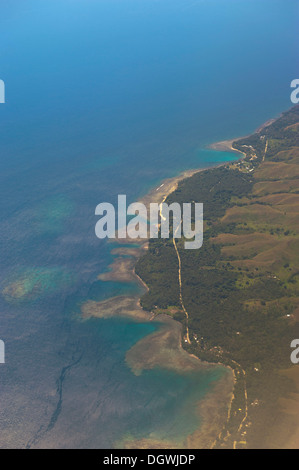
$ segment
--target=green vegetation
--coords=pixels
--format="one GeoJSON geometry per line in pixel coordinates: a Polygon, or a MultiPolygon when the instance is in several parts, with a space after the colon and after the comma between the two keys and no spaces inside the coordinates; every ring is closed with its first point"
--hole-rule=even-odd
{"type": "MultiPolygon", "coordinates": [[[[234,147],[245,153],[246,157],[241,161],[198,173],[180,183],[177,190],[168,197],[166,202],[204,202],[204,244],[200,250],[184,250],[182,239],[177,241],[182,267],[182,295],[189,318],[188,322],[191,344],[183,345],[186,349],[204,360],[226,364],[235,370],[236,382],[231,414],[225,430],[217,443],[218,447],[231,447],[235,441],[238,447],[271,447],[264,427],[271,428],[279,413],[277,405],[279,398],[293,390],[293,383],[279,372],[283,369],[290,368],[290,341],[299,337],[299,145],[298,137],[299,106],[295,106],[267,127],[247,138],[234,142],[234,147]],[[241,430],[238,428],[245,417],[241,430]]],[[[186,317],[181,308],[179,296],[178,271],[178,261],[172,240],[150,240],[148,253],[137,262],[136,271],[149,287],[149,292],[144,295],[141,301],[143,309],[167,313],[171,305],[172,316],[186,325],[186,317]]]]}

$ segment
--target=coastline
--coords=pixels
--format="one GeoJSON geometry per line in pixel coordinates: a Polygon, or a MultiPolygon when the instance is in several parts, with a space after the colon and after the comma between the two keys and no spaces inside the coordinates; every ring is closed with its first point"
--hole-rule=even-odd
{"type": "Polygon", "coordinates": [[[250,135],[261,132],[263,129],[269,126],[282,116],[281,112],[277,117],[269,119],[265,122],[259,126],[251,133],[243,136],[225,140],[221,141],[218,141],[208,145],[208,148],[219,151],[225,151],[244,154],[243,155],[245,156],[246,154],[238,149],[237,149],[232,146],[233,142],[235,142],[242,139],[248,138],[250,135]]]}
{"type": "MultiPolygon", "coordinates": [[[[111,254],[116,256],[112,263],[108,266],[108,270],[99,274],[97,279],[103,281],[132,282],[136,282],[146,290],[148,290],[147,286],[139,276],[135,273],[135,265],[138,259],[145,253],[148,248],[149,239],[137,239],[133,240],[130,238],[116,239],[112,241],[120,246],[111,250],[111,254]]],[[[209,167],[186,170],[173,177],[162,180],[158,187],[154,187],[139,200],[148,208],[150,203],[156,203],[160,204],[165,201],[167,197],[177,189],[179,182],[189,178],[198,173],[227,165],[231,160],[226,161],[209,167]]],[[[246,154],[232,146],[232,143],[244,138],[243,136],[234,139],[230,139],[209,144],[207,148],[219,151],[238,153],[242,155],[238,161],[244,158],[246,154]]],[[[111,302],[114,299],[125,297],[126,296],[118,296],[99,303],[111,302]]],[[[266,123],[258,128],[261,129],[267,125],[266,123]]]]}
{"type": "MultiPolygon", "coordinates": [[[[222,430],[227,420],[228,410],[233,396],[234,380],[233,370],[227,365],[205,362],[182,348],[183,326],[169,315],[143,311],[140,302],[141,294],[134,296],[119,296],[101,301],[87,301],[81,308],[83,320],[90,317],[105,318],[116,316],[130,318],[138,322],[147,322],[154,321],[160,323],[158,330],[137,342],[126,354],[126,362],[135,375],[141,374],[143,370],[151,369],[157,366],[180,373],[187,371],[222,368],[228,371],[211,388],[205,397],[197,403],[196,409],[200,422],[199,428],[180,443],[162,441],[150,438],[136,439],[123,439],[121,446],[128,448],[178,448],[182,445],[186,448],[209,448],[222,430]]],[[[108,271],[99,274],[98,279],[102,281],[131,282],[136,282],[145,293],[149,288],[135,272],[136,261],[148,250],[148,240],[115,239],[119,246],[110,251],[116,257],[108,267],[108,271]]],[[[153,202],[160,204],[176,189],[180,181],[189,178],[197,173],[221,166],[226,165],[228,161],[206,168],[199,168],[184,171],[175,177],[164,179],[159,186],[152,189],[139,200],[147,206],[153,202]]],[[[227,152],[228,146],[221,142],[223,149],[227,152]]],[[[230,144],[229,151],[237,152],[230,144]]]]}
{"type": "Polygon", "coordinates": [[[140,305],[140,300],[137,296],[133,297],[118,296],[101,302],[90,301],[86,303],[82,310],[83,318],[95,317],[100,318],[108,318],[114,316],[130,318],[138,322],[154,322],[159,324],[158,329],[140,340],[127,351],[125,359],[128,366],[134,375],[139,376],[143,371],[158,368],[182,374],[201,372],[213,372],[220,368],[224,371],[222,376],[215,381],[206,395],[195,404],[194,412],[198,418],[198,426],[196,430],[179,441],[175,441],[155,438],[151,436],[140,438],[136,436],[128,438],[124,436],[122,440],[114,444],[116,448],[135,449],[172,449],[181,448],[192,449],[196,448],[205,449],[211,448],[212,444],[223,429],[226,423],[230,405],[232,400],[235,378],[231,368],[218,363],[211,363],[201,360],[196,356],[185,351],[182,346],[182,324],[176,321],[168,315],[164,314],[155,315],[142,309],[140,305]]]}
{"type": "MultiPolygon", "coordinates": [[[[179,372],[199,368],[207,368],[222,367],[227,370],[227,374],[214,385],[204,398],[199,401],[196,408],[196,412],[201,419],[200,427],[186,439],[183,444],[185,448],[211,448],[226,424],[234,394],[235,376],[233,369],[229,366],[219,363],[211,363],[200,360],[197,356],[187,353],[182,346],[182,324],[176,321],[168,315],[144,311],[140,304],[140,295],[128,297],[124,296],[118,296],[100,302],[89,301],[81,307],[83,318],[93,317],[106,318],[113,316],[121,316],[132,318],[136,321],[154,321],[160,323],[161,327],[156,331],[138,341],[126,354],[126,362],[134,374],[139,375],[144,370],[153,368],[158,366],[179,372]]],[[[145,293],[149,288],[135,272],[136,261],[148,250],[148,240],[139,240],[123,239],[115,241],[121,246],[115,248],[110,252],[117,257],[109,266],[106,272],[99,274],[98,279],[103,281],[132,282],[137,282],[145,293]]],[[[206,168],[200,168],[185,171],[174,177],[163,180],[159,186],[155,187],[139,200],[147,206],[153,202],[161,204],[177,187],[179,182],[188,178],[200,172],[227,165],[231,160],[206,168]]],[[[135,439],[124,439],[119,446],[127,448],[178,448],[176,443],[149,438],[135,439]]],[[[209,144],[208,148],[219,151],[233,152],[241,154],[240,161],[247,155],[231,145],[244,137],[239,137],[209,144]]],[[[257,129],[260,130],[276,119],[267,122],[257,129]]]]}
{"type": "Polygon", "coordinates": [[[208,146],[208,148],[219,151],[227,151],[231,152],[238,153],[242,154],[244,157],[245,153],[237,149],[236,149],[232,146],[233,142],[237,141],[243,138],[247,137],[248,136],[243,136],[245,137],[242,137],[226,140],[213,143],[208,146]]]}

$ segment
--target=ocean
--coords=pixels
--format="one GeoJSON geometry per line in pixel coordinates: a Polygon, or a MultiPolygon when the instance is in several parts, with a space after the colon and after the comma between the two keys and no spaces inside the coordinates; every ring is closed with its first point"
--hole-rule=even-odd
{"type": "Polygon", "coordinates": [[[125,361],[126,352],[139,340],[159,328],[158,323],[135,322],[130,318],[82,319],[81,306],[88,300],[103,300],[114,296],[142,294],[140,286],[134,283],[104,282],[97,279],[112,261],[111,246],[95,237],[95,206],[101,202],[116,203],[118,194],[126,194],[129,202],[136,201],[164,179],[191,168],[206,168],[237,157],[233,154],[206,149],[211,142],[247,135],[264,122],[290,107],[290,82],[299,76],[298,51],[299,0],[75,0],[12,0],[1,3],[0,26],[0,79],[5,81],[6,103],[0,105],[0,261],[0,337],[6,345],[6,364],[0,364],[0,447],[69,447],[112,448],[123,439],[154,437],[158,439],[170,438],[178,441],[193,432],[201,423],[193,411],[197,402],[203,399],[226,371],[220,367],[185,374],[157,368],[134,375],[125,361]]]}

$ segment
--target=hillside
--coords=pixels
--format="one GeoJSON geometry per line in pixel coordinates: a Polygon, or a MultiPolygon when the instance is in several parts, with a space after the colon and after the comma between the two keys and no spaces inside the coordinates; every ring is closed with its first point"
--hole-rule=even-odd
{"type": "Polygon", "coordinates": [[[185,328],[184,347],[201,359],[228,365],[234,370],[236,380],[233,400],[227,423],[214,447],[284,447],[298,424],[294,418],[299,409],[299,398],[286,414],[281,405],[281,398],[293,397],[297,391],[292,375],[297,368],[290,363],[290,341],[299,337],[299,108],[297,105],[266,127],[247,138],[234,142],[233,147],[245,153],[246,157],[240,161],[204,171],[182,181],[165,202],[204,202],[204,243],[200,250],[184,250],[182,240],[150,240],[148,253],[137,262],[136,273],[148,284],[149,290],[141,300],[143,308],[158,313],[167,313],[183,323],[185,328]],[[178,271],[178,257],[181,263],[181,299],[178,271]]]}

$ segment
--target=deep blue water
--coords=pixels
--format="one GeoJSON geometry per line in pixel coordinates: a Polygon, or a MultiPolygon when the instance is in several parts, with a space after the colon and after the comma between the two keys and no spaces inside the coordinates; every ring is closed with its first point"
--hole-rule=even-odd
{"type": "Polygon", "coordinates": [[[0,257],[0,338],[6,342],[6,365],[0,365],[0,447],[48,446],[71,447],[113,447],[123,436],[144,437],[151,435],[178,438],[191,432],[198,424],[192,411],[194,404],[223,372],[213,370],[185,376],[158,369],[134,377],[125,362],[125,353],[131,346],[158,326],[118,319],[81,321],[80,304],[89,299],[102,299],[126,292],[136,294],[138,286],[98,282],[97,277],[112,260],[109,247],[94,236],[94,208],[100,202],[115,202],[118,194],[127,194],[129,200],[136,200],[164,178],[175,175],[183,169],[209,166],[234,156],[204,149],[208,143],[249,133],[266,120],[290,107],[290,81],[299,76],[297,55],[299,2],[295,0],[83,0],[11,0],[1,3],[0,28],[0,78],[6,83],[6,105],[0,105],[0,211],[1,236],[0,257]]]}

